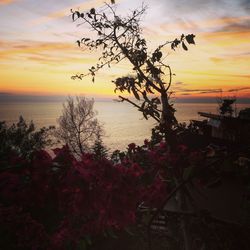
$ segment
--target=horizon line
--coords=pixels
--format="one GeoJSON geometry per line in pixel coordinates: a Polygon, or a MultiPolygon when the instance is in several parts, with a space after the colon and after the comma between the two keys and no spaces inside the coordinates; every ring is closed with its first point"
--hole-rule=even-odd
{"type": "MultiPolygon", "coordinates": [[[[61,102],[65,101],[68,96],[76,96],[74,95],[44,95],[28,94],[24,94],[6,93],[0,92],[0,101],[1,103],[8,102],[61,102]]],[[[176,97],[172,98],[173,102],[176,103],[218,103],[219,98],[221,97],[216,96],[198,97],[193,96],[195,97],[176,97]]],[[[118,97],[114,96],[103,96],[97,95],[91,94],[93,95],[87,94],[89,95],[82,95],[87,97],[88,98],[92,98],[96,101],[112,101],[118,99],[118,97]]],[[[239,103],[249,103],[250,105],[250,98],[248,97],[236,97],[236,102],[239,103]]],[[[224,97],[227,98],[233,98],[235,97],[224,97]]]]}

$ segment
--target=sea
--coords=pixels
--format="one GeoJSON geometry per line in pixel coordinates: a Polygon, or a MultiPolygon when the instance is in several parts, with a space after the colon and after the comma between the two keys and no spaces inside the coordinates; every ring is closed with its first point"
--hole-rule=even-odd
{"type": "MultiPolygon", "coordinates": [[[[97,118],[102,125],[105,132],[103,139],[104,143],[111,152],[117,149],[121,150],[125,150],[128,144],[133,142],[138,145],[142,145],[145,139],[149,139],[151,134],[151,128],[155,125],[155,121],[151,119],[145,120],[142,115],[138,110],[127,103],[121,103],[110,100],[108,101],[95,101],[94,108],[97,112],[97,118]]],[[[19,116],[22,115],[27,122],[32,120],[37,128],[53,125],[54,126],[58,126],[57,121],[61,114],[63,106],[62,101],[47,102],[41,101],[42,102],[32,101],[25,102],[0,102],[0,121],[6,121],[9,125],[18,121],[19,116]]],[[[176,110],[176,116],[179,122],[183,122],[188,123],[192,120],[202,120],[203,118],[198,115],[198,112],[218,113],[218,103],[176,103],[174,106],[176,110]]],[[[240,103],[236,105],[236,112],[238,112],[242,109],[250,107],[250,104],[244,104],[240,103]]]]}

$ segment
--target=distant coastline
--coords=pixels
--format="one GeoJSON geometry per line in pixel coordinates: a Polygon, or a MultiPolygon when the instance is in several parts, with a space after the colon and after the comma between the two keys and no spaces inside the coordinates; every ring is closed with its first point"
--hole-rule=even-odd
{"type": "MultiPolygon", "coordinates": [[[[67,97],[67,95],[23,95],[19,94],[3,93],[0,92],[0,103],[13,102],[17,103],[18,102],[27,102],[25,103],[32,102],[64,102],[67,97]]],[[[177,98],[173,98],[174,103],[217,103],[218,101],[218,97],[205,97],[189,98],[175,97],[177,98]]],[[[85,95],[90,98],[94,98],[97,103],[99,101],[104,102],[108,102],[112,101],[116,99],[116,97],[105,97],[95,96],[85,95]]],[[[250,104],[250,98],[237,98],[237,103],[242,104],[250,104]]]]}

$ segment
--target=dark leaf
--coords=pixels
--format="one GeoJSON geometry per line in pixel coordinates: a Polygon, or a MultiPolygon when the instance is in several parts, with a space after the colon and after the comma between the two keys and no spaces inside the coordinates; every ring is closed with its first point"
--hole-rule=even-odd
{"type": "Polygon", "coordinates": [[[87,247],[86,243],[84,239],[83,239],[79,241],[77,249],[86,250],[87,248],[87,247]]]}
{"type": "Polygon", "coordinates": [[[144,101],[141,107],[142,110],[144,110],[146,102],[144,101]]]}
{"type": "Polygon", "coordinates": [[[192,166],[185,168],[183,174],[183,179],[186,180],[189,178],[190,178],[191,174],[192,176],[194,172],[194,167],[192,166]]]}
{"type": "Polygon", "coordinates": [[[80,16],[80,12],[79,11],[75,11],[75,13],[77,16],[78,19],[80,16]]]}
{"type": "Polygon", "coordinates": [[[160,115],[158,111],[155,111],[154,113],[157,118],[160,118],[160,115]]]}
{"type": "Polygon", "coordinates": [[[138,73],[137,76],[139,82],[141,83],[143,80],[143,76],[142,78],[141,74],[138,73]]]}
{"type": "Polygon", "coordinates": [[[146,120],[148,120],[148,118],[145,112],[143,112],[143,115],[146,120]]]}
{"type": "Polygon", "coordinates": [[[157,55],[158,59],[160,60],[162,56],[162,52],[160,50],[157,55]]]}
{"type": "Polygon", "coordinates": [[[72,20],[74,21],[80,17],[80,12],[79,11],[75,11],[72,15],[72,20]]]}
{"type": "Polygon", "coordinates": [[[151,89],[150,87],[148,90],[149,93],[154,94],[154,93],[151,89]]]}
{"type": "Polygon", "coordinates": [[[208,184],[207,185],[208,188],[214,188],[219,187],[222,183],[221,177],[220,179],[218,176],[218,178],[208,184]]]}
{"type": "Polygon", "coordinates": [[[188,49],[184,42],[182,42],[182,48],[187,51],[188,49]]]}
{"type": "Polygon", "coordinates": [[[115,0],[111,0],[111,4],[115,4],[115,0]]]}
{"type": "Polygon", "coordinates": [[[139,94],[137,92],[133,87],[132,90],[132,91],[134,95],[137,100],[140,100],[139,94]]]}
{"type": "Polygon", "coordinates": [[[119,237],[114,233],[115,232],[111,229],[107,229],[107,232],[110,237],[111,235],[111,238],[116,239],[119,237]]]}
{"type": "Polygon", "coordinates": [[[195,44],[194,37],[196,36],[194,34],[190,34],[186,36],[186,41],[190,44],[195,44]]]}
{"type": "Polygon", "coordinates": [[[94,14],[93,15],[95,14],[95,10],[96,9],[92,8],[91,7],[90,14],[94,14]]]}

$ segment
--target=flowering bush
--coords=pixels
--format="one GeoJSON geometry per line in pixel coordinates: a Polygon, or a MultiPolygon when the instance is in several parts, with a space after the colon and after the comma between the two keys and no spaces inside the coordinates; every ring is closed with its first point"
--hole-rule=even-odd
{"type": "Polygon", "coordinates": [[[142,202],[148,206],[157,207],[161,204],[173,186],[169,181],[172,175],[179,176],[185,166],[194,162],[193,155],[185,146],[180,146],[178,154],[170,153],[166,144],[162,143],[152,148],[147,141],[143,147],[139,147],[134,144],[130,144],[127,152],[123,154],[119,162],[114,162],[105,158],[97,158],[92,154],[83,154],[80,159],[76,159],[70,152],[67,146],[54,150],[55,158],[45,151],[34,152],[29,160],[13,155],[9,158],[8,165],[1,171],[0,178],[1,189],[0,194],[0,217],[1,221],[0,232],[2,236],[0,243],[0,249],[67,249],[70,245],[71,249],[76,249],[83,241],[87,241],[88,237],[115,230],[122,230],[135,223],[137,208],[142,202]],[[171,173],[170,169],[174,169],[171,173]]]}

